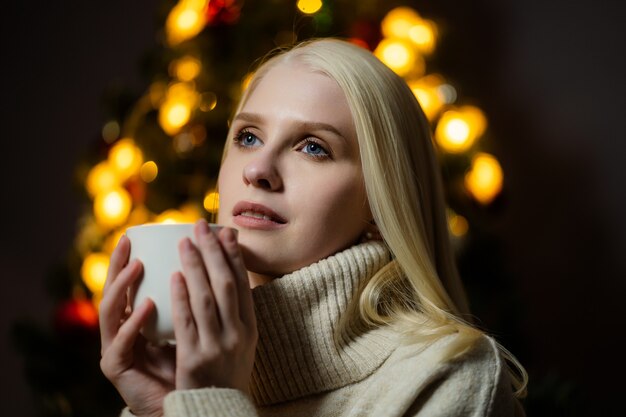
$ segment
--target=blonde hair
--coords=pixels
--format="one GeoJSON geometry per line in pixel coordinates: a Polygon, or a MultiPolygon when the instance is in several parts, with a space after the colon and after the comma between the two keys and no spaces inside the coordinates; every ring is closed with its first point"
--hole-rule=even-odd
{"type": "MultiPolygon", "coordinates": [[[[482,336],[483,332],[471,325],[468,304],[459,276],[449,238],[439,165],[432,144],[429,124],[407,83],[366,50],[344,41],[333,39],[318,39],[303,42],[288,50],[282,50],[263,63],[255,73],[239,104],[237,112],[241,110],[250,94],[269,70],[279,63],[298,62],[336,81],[346,96],[356,128],[366,191],[373,218],[392,255],[392,261],[379,271],[363,288],[355,311],[366,324],[377,326],[387,324],[395,326],[411,341],[433,341],[449,334],[458,333],[457,342],[441,355],[443,361],[460,356],[482,336]]],[[[527,379],[526,371],[507,350],[498,345],[504,358],[515,366],[519,372],[510,372],[517,396],[524,396],[527,379]]]]}

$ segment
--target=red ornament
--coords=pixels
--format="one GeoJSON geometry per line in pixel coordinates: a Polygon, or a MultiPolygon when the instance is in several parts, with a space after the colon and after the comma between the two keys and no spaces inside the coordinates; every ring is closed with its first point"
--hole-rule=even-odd
{"type": "Polygon", "coordinates": [[[73,299],[62,302],[58,307],[55,313],[54,319],[57,329],[61,331],[84,330],[93,330],[98,328],[98,312],[90,301],[86,299],[73,299]]]}
{"type": "Polygon", "coordinates": [[[351,25],[349,33],[351,38],[359,39],[359,46],[364,45],[360,42],[364,42],[369,50],[374,50],[382,38],[382,36],[379,23],[373,21],[363,20],[358,20],[351,25]]]}
{"type": "Polygon", "coordinates": [[[240,17],[241,11],[241,4],[236,0],[211,0],[207,8],[206,15],[206,19],[207,25],[232,24],[236,23],[240,17]]]}
{"type": "Polygon", "coordinates": [[[127,180],[123,187],[129,192],[132,199],[134,205],[141,205],[145,202],[146,196],[146,184],[139,177],[135,176],[127,180]]]}

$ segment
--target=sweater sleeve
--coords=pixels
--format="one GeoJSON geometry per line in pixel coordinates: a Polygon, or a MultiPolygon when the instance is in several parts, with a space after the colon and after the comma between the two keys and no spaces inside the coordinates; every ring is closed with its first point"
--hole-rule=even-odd
{"type": "Polygon", "coordinates": [[[243,392],[234,389],[220,388],[205,388],[201,389],[172,391],[164,398],[164,417],[219,417],[223,416],[234,417],[257,417],[257,412],[252,402],[243,392]]]}

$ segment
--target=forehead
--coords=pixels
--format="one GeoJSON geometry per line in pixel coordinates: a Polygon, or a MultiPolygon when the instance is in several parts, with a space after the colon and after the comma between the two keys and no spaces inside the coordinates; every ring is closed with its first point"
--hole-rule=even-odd
{"type": "Polygon", "coordinates": [[[324,74],[315,71],[300,63],[279,63],[268,71],[250,94],[241,111],[256,113],[266,118],[290,118],[309,121],[329,123],[341,129],[354,131],[352,117],[345,95],[335,80],[324,74]]]}

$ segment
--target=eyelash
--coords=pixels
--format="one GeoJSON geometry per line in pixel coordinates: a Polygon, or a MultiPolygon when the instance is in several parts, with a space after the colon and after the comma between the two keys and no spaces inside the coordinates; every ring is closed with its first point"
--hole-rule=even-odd
{"type": "MultiPolygon", "coordinates": [[[[297,149],[300,151],[304,149],[307,145],[312,144],[319,146],[324,153],[320,155],[318,154],[304,153],[309,157],[315,159],[321,160],[326,159],[330,159],[332,156],[331,152],[319,141],[313,138],[309,137],[302,140],[298,145],[297,149]]],[[[247,128],[244,128],[236,134],[233,138],[233,142],[238,148],[248,149],[254,146],[248,146],[243,144],[243,140],[246,135],[250,135],[254,137],[260,141],[258,137],[247,128]]]]}

